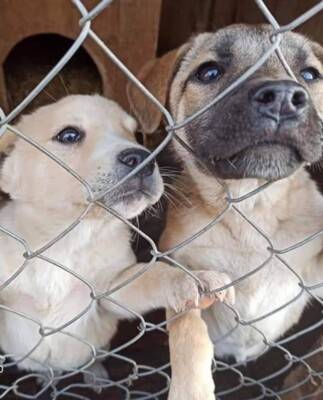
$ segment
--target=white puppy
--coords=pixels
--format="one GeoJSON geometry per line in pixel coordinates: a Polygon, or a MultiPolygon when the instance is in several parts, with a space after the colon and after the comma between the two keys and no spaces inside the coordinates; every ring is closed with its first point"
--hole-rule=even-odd
{"type": "MultiPolygon", "coordinates": [[[[82,220],[58,240],[52,241],[80,216],[88,206],[86,189],[77,179],[46,155],[22,139],[18,139],[12,151],[3,163],[0,185],[12,200],[0,211],[0,225],[26,241],[32,253],[28,256],[22,243],[4,233],[0,234],[0,249],[1,259],[0,282],[4,287],[0,294],[0,347],[16,361],[19,367],[34,370],[42,370],[49,366],[56,370],[66,370],[79,367],[94,359],[90,344],[97,348],[107,346],[116,329],[118,319],[136,316],[128,308],[138,314],[158,307],[169,307],[177,311],[183,310],[188,305],[199,305],[199,287],[194,279],[170,266],[157,262],[143,274],[120,289],[113,292],[110,297],[115,303],[99,295],[122,284],[144,268],[145,264],[138,264],[131,248],[131,234],[127,225],[96,204],[82,216],[82,220]]],[[[150,153],[135,142],[134,135],[137,123],[116,104],[99,96],[69,96],[54,104],[40,108],[32,114],[23,117],[17,128],[55,155],[89,183],[97,196],[104,192],[138,166],[150,153]]],[[[126,219],[132,218],[157,201],[163,193],[163,183],[157,167],[152,161],[133,177],[101,198],[102,206],[110,206],[126,219]]],[[[218,273],[197,271],[197,277],[203,282],[205,291],[211,291],[220,285],[218,273]]]]}

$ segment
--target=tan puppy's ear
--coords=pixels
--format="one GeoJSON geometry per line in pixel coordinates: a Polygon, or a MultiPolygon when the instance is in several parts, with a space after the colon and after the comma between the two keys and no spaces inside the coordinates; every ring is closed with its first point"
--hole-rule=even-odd
{"type": "MultiPolygon", "coordinates": [[[[171,83],[182,58],[186,51],[189,45],[185,44],[177,49],[170,51],[160,58],[148,62],[141,70],[138,75],[138,78],[151,93],[164,105],[166,104],[171,83]]],[[[159,126],[162,118],[162,114],[158,108],[130,81],[127,88],[128,99],[131,107],[131,109],[139,122],[142,132],[146,134],[155,132],[159,126]]]]}
{"type": "MultiPolygon", "coordinates": [[[[318,88],[316,84],[311,93],[315,102],[315,104],[321,118],[323,118],[323,93],[322,89],[323,87],[323,83],[318,84],[318,88]]],[[[311,47],[315,56],[320,62],[321,63],[321,67],[323,67],[323,47],[319,44],[315,42],[311,42],[311,47]]],[[[320,72],[322,71],[322,68],[319,68],[320,72]]]]}
{"type": "Polygon", "coordinates": [[[312,42],[311,44],[313,51],[315,55],[320,61],[323,65],[323,47],[319,44],[316,42],[312,42]]]}

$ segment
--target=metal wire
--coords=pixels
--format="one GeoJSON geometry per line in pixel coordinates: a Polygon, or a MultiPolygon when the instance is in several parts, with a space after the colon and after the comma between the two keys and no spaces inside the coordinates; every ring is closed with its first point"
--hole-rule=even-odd
{"type": "MultiPolygon", "coordinates": [[[[243,363],[227,363],[223,361],[216,361],[216,373],[231,372],[236,378],[236,384],[216,393],[218,399],[228,399],[231,395],[240,396],[244,388],[253,387],[258,389],[258,396],[247,399],[281,399],[284,394],[292,393],[313,379],[323,383],[323,371],[317,371],[312,368],[309,361],[311,357],[323,351],[322,347],[299,357],[287,350],[287,344],[322,327],[322,320],[291,335],[271,343],[255,324],[287,307],[305,294],[322,307],[322,301],[314,294],[314,290],[323,286],[323,282],[317,282],[311,286],[307,286],[304,281],[286,261],[283,255],[303,246],[321,235],[323,231],[316,232],[287,248],[279,249],[275,248],[270,238],[247,216],[240,209],[239,204],[265,190],[273,183],[267,183],[237,198],[227,191],[227,201],[225,207],[203,228],[174,247],[164,252],[159,250],[157,243],[140,229],[113,210],[100,203],[100,198],[94,194],[90,184],[61,160],[11,124],[31,102],[59,73],[70,60],[86,39],[93,41],[122,72],[162,113],[167,123],[167,136],[146,160],[104,194],[104,195],[118,187],[133,176],[158,155],[174,139],[194,155],[194,151],[178,137],[176,131],[192,122],[237,88],[253,74],[275,53],[289,75],[296,79],[279,46],[284,32],[293,30],[323,10],[323,0],[302,15],[284,26],[280,26],[263,0],[254,1],[266,19],[272,26],[271,43],[255,64],[254,64],[207,105],[182,121],[175,121],[172,115],[112,51],[93,30],[91,26],[92,22],[114,0],[102,0],[89,12],[81,0],[71,0],[79,14],[80,33],[64,56],[18,106],[6,116],[0,107],[0,137],[9,131],[48,157],[83,186],[87,195],[87,205],[79,216],[61,232],[40,248],[34,250],[26,239],[9,230],[4,226],[0,226],[0,233],[7,236],[20,245],[24,261],[10,277],[0,285],[0,293],[13,283],[17,277],[25,271],[32,259],[39,259],[51,267],[64,271],[89,289],[88,303],[83,310],[61,326],[55,327],[45,326],[40,319],[26,314],[0,304],[1,312],[14,314],[37,326],[39,331],[39,340],[27,354],[17,354],[14,362],[9,353],[0,356],[0,377],[10,367],[16,366],[26,359],[33,359],[33,354],[46,337],[54,335],[65,335],[88,346],[92,357],[87,363],[79,368],[58,373],[49,364],[35,360],[47,373],[25,372],[8,384],[0,384],[0,399],[14,394],[17,398],[36,399],[48,392],[53,399],[63,398],[90,399],[86,395],[80,394],[79,389],[93,388],[93,383],[70,383],[69,379],[82,371],[88,375],[94,375],[88,368],[97,360],[109,359],[127,364],[131,368],[131,372],[121,379],[99,378],[97,383],[102,390],[114,388],[120,392],[120,399],[157,399],[168,391],[170,379],[168,373],[169,363],[155,367],[137,364],[134,360],[119,353],[129,347],[148,332],[156,330],[166,333],[166,322],[154,323],[146,321],[144,317],[128,307],[112,299],[111,294],[117,291],[154,267],[156,261],[163,260],[187,273],[200,283],[195,274],[173,256],[176,251],[186,246],[209,230],[214,229],[227,213],[234,212],[243,220],[265,241],[268,257],[252,270],[237,278],[228,285],[218,289],[220,291],[248,279],[253,275],[266,268],[272,259],[276,260],[299,282],[299,293],[284,304],[252,320],[243,320],[233,305],[225,304],[235,314],[236,326],[223,337],[228,336],[239,327],[255,330],[262,339],[266,349],[274,349],[284,355],[286,362],[283,367],[257,380],[240,372],[243,363]],[[49,249],[77,227],[89,213],[93,206],[98,206],[120,220],[144,239],[151,247],[152,260],[130,278],[103,293],[99,293],[86,278],[44,254],[49,249]],[[75,334],[66,331],[66,328],[86,314],[95,302],[104,299],[124,310],[138,320],[138,333],[130,340],[111,350],[98,349],[89,342],[75,334]],[[267,382],[282,375],[296,365],[302,365],[307,372],[303,380],[288,388],[274,390],[267,382]],[[131,385],[134,380],[151,376],[158,375],[165,381],[164,387],[153,393],[132,389],[131,385]],[[40,378],[43,382],[37,393],[24,392],[24,383],[40,378]]],[[[308,393],[299,399],[313,399],[314,393],[308,393]]]]}

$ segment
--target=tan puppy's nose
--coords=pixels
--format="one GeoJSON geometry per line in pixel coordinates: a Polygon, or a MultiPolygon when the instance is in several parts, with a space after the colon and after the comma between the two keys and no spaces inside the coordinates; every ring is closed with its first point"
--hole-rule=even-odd
{"type": "Polygon", "coordinates": [[[278,123],[280,120],[297,118],[307,107],[309,98],[307,91],[297,83],[292,81],[270,81],[257,88],[255,92],[252,93],[251,100],[253,105],[262,116],[273,119],[278,123]]]}
{"type": "MultiPolygon", "coordinates": [[[[126,166],[131,170],[135,168],[143,162],[150,154],[148,151],[141,149],[135,148],[131,148],[123,151],[118,155],[118,161],[122,164],[126,166]]],[[[143,167],[138,173],[139,176],[146,177],[152,175],[154,171],[155,166],[155,162],[153,161],[143,167]]]]}

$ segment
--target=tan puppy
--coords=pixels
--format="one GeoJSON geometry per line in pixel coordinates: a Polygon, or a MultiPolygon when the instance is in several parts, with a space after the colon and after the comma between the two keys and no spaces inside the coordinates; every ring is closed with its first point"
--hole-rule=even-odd
{"type": "MultiPolygon", "coordinates": [[[[234,356],[239,362],[255,358],[267,349],[263,334],[269,342],[276,340],[297,322],[310,297],[300,286],[300,280],[310,286],[323,282],[322,236],[281,256],[293,270],[288,268],[268,247],[286,249],[323,228],[323,199],[303,166],[318,160],[321,154],[320,138],[322,129],[319,113],[323,114],[322,47],[297,33],[285,33],[282,42],[282,51],[300,83],[296,83],[290,78],[275,54],[253,75],[234,91],[193,121],[177,131],[180,138],[194,150],[195,157],[174,140],[173,149],[183,168],[183,173],[190,189],[185,195],[190,200],[191,206],[184,205],[180,211],[170,206],[167,225],[160,244],[163,249],[169,249],[189,238],[208,224],[226,208],[228,191],[234,199],[254,190],[267,181],[278,181],[256,195],[234,204],[212,228],[170,255],[192,270],[204,268],[226,273],[235,284],[236,296],[235,312],[221,303],[212,307],[203,314],[212,340],[216,341],[215,352],[218,357],[234,356]],[[263,232],[270,242],[243,217],[241,213],[263,232]],[[237,316],[248,325],[236,323],[237,316]]],[[[180,48],[145,66],[140,75],[142,81],[170,110],[176,122],[180,122],[205,106],[259,59],[270,45],[271,28],[267,26],[233,25],[217,32],[198,35],[180,48]]],[[[214,398],[212,377],[201,367],[210,365],[212,355],[205,328],[196,311],[172,325],[170,333],[171,348],[181,348],[188,361],[183,363],[176,353],[173,362],[179,398],[204,400],[214,398]]],[[[131,104],[144,132],[153,133],[160,124],[161,115],[155,107],[134,88],[130,86],[129,95],[131,104]]],[[[318,288],[313,294],[322,295],[322,289],[318,288]]]]}
{"type": "MultiPolygon", "coordinates": [[[[108,345],[120,318],[130,318],[154,308],[169,307],[177,311],[183,310],[188,306],[198,306],[201,291],[194,279],[173,268],[158,262],[130,283],[121,284],[144,269],[145,264],[137,264],[131,245],[131,234],[127,225],[98,206],[94,206],[71,231],[36,256],[26,261],[22,244],[1,232],[0,249],[1,258],[0,283],[6,285],[0,293],[0,348],[16,361],[19,367],[43,372],[50,367],[57,371],[72,369],[88,365],[94,360],[91,345],[96,349],[108,345]],[[101,299],[99,295],[118,286],[124,287],[101,299]],[[57,329],[56,333],[40,337],[40,326],[45,327],[45,334],[57,329]],[[5,284],[17,272],[15,279],[5,284]],[[99,300],[90,300],[95,295],[99,300]]],[[[54,154],[90,184],[95,194],[104,193],[148,157],[150,153],[135,142],[136,122],[116,104],[99,96],[69,96],[52,105],[46,106],[22,118],[17,128],[54,154]]],[[[12,198],[0,213],[0,226],[24,239],[32,251],[40,249],[59,235],[83,213],[88,204],[86,190],[75,178],[47,156],[20,138],[2,165],[0,185],[12,198]]],[[[135,217],[158,200],[163,193],[163,184],[157,165],[152,161],[138,173],[116,189],[101,197],[102,205],[111,207],[126,219],[135,217]]],[[[223,283],[216,272],[197,272],[206,293],[223,283]]],[[[95,369],[102,375],[102,369],[95,369]]]]}

